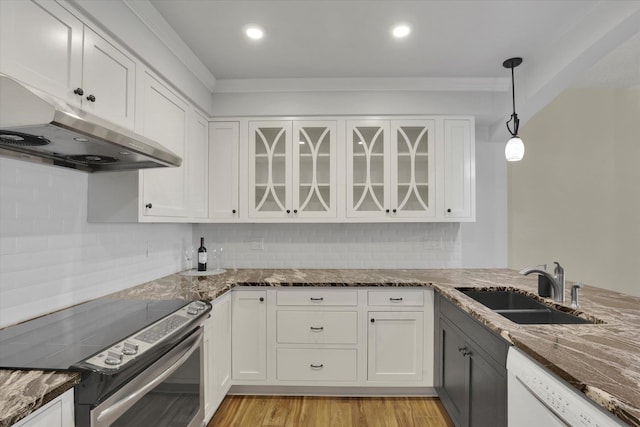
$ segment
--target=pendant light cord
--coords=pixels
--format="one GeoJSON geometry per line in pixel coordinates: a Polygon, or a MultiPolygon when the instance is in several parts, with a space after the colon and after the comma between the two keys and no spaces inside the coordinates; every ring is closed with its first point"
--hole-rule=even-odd
{"type": "Polygon", "coordinates": [[[513,112],[510,120],[506,122],[506,126],[513,137],[518,136],[519,124],[519,120],[517,114],[515,110],[515,93],[514,70],[515,66],[511,66],[512,80],[512,98],[513,112]],[[513,120],[513,130],[510,128],[509,123],[513,120]]]}

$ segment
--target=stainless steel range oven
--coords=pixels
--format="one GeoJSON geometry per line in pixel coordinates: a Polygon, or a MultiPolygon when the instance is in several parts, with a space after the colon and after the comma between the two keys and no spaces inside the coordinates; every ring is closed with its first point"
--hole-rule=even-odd
{"type": "Polygon", "coordinates": [[[212,307],[207,302],[122,300],[97,300],[1,330],[0,331],[0,367],[11,368],[79,371],[83,377],[75,389],[75,407],[76,427],[201,427],[204,421],[203,386],[203,323],[212,307]]]}

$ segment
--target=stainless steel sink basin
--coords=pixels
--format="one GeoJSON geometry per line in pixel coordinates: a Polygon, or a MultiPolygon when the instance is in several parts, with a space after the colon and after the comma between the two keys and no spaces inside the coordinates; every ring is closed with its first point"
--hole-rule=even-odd
{"type": "Polygon", "coordinates": [[[518,324],[593,324],[594,322],[557,309],[547,305],[531,297],[521,293],[513,291],[505,291],[483,290],[464,288],[456,288],[461,292],[484,305],[499,314],[518,324]]]}

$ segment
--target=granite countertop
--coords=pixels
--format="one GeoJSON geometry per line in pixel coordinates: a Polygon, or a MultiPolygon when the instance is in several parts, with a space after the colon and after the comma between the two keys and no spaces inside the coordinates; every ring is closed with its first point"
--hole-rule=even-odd
{"type": "MultiPolygon", "coordinates": [[[[402,270],[301,270],[231,269],[219,275],[199,276],[171,275],[104,297],[109,298],[198,299],[213,300],[236,286],[331,286],[335,287],[356,286],[422,286],[431,287],[492,330],[571,384],[593,401],[632,426],[640,426],[640,298],[589,286],[582,288],[580,315],[601,323],[581,325],[520,325],[513,323],[456,290],[455,287],[500,288],[508,287],[535,294],[538,290],[536,277],[525,277],[512,270],[502,269],[402,270]]],[[[61,372],[45,373],[38,371],[0,371],[0,427],[8,426],[79,382],[77,374],[61,372]],[[19,399],[25,390],[36,391],[33,399],[19,399]]]]}
{"type": "Polygon", "coordinates": [[[35,370],[14,370],[0,369],[0,427],[7,427],[24,418],[36,410],[73,387],[80,382],[80,374],[72,372],[50,372],[35,370]]]}

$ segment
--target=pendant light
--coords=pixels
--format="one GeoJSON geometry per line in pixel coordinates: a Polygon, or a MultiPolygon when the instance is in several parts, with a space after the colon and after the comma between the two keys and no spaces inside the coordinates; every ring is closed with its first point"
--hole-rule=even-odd
{"type": "Polygon", "coordinates": [[[518,57],[514,57],[506,60],[503,63],[503,67],[511,69],[512,85],[512,92],[513,112],[510,120],[506,122],[507,129],[510,131],[511,137],[507,143],[505,149],[505,156],[507,161],[519,161],[523,158],[525,149],[522,139],[518,136],[519,120],[515,108],[515,96],[514,73],[514,68],[518,66],[522,63],[522,58],[518,57]],[[513,128],[510,126],[510,122],[513,122],[513,128]]]}

